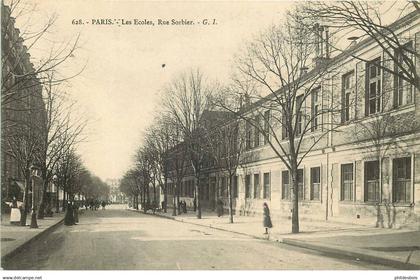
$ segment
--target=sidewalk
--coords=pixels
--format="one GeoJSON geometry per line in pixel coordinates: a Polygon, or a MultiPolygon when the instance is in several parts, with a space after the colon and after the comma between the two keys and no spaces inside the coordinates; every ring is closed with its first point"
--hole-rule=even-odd
{"type": "Polygon", "coordinates": [[[401,269],[420,269],[420,231],[405,229],[388,229],[329,221],[300,220],[300,234],[291,234],[291,220],[286,219],[282,220],[273,220],[273,227],[268,235],[263,234],[262,217],[258,216],[253,217],[245,216],[234,216],[234,223],[230,225],[228,214],[218,218],[214,212],[202,212],[202,219],[197,219],[194,212],[184,213],[178,216],[172,216],[172,209],[166,213],[156,212],[155,215],[176,220],[182,222],[213,228],[245,235],[255,238],[268,240],[311,249],[334,255],[340,255],[377,263],[401,269]]]}
{"type": "Polygon", "coordinates": [[[48,232],[52,230],[62,222],[64,218],[64,213],[54,213],[53,217],[46,217],[43,219],[37,219],[38,227],[39,228],[33,229],[29,227],[31,219],[30,213],[27,218],[27,222],[25,227],[16,225],[11,225],[9,221],[11,215],[3,215],[1,223],[1,258],[2,260],[7,257],[9,257],[17,252],[29,243],[37,239],[44,233],[48,232]]]}

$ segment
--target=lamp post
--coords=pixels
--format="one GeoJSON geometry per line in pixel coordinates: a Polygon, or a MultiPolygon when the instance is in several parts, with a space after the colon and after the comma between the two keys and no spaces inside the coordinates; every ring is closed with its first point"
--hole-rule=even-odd
{"type": "Polygon", "coordinates": [[[35,193],[35,182],[34,177],[36,177],[38,172],[38,168],[33,165],[30,168],[31,172],[32,186],[32,206],[31,221],[30,228],[38,228],[37,221],[36,212],[35,193]]]}
{"type": "Polygon", "coordinates": [[[59,193],[58,180],[58,176],[55,174],[54,174],[52,179],[53,181],[54,189],[56,193],[56,213],[59,213],[60,212],[59,207],[59,193]]]}

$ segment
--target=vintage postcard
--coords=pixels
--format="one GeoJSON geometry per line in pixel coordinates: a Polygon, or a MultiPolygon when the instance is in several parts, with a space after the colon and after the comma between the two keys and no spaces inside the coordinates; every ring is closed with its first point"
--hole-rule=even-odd
{"type": "MultiPolygon", "coordinates": [[[[1,41],[2,63],[1,98],[1,261],[3,279],[36,279],[61,277],[44,271],[93,271],[106,278],[120,277],[112,270],[132,272],[122,277],[135,277],[139,272],[192,271],[251,271],[278,273],[288,277],[326,277],[321,271],[354,271],[353,277],[373,277],[361,271],[373,270],[390,279],[418,279],[420,265],[420,3],[415,1],[255,1],[27,0],[3,0],[1,6],[1,41]]],[[[83,274],[67,274],[63,277],[90,277],[83,274]]]]}

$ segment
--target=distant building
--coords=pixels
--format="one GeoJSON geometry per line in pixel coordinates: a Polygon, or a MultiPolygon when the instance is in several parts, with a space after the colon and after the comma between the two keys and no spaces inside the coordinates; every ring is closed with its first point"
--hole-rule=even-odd
{"type": "Polygon", "coordinates": [[[107,179],[106,182],[110,187],[110,200],[112,203],[121,204],[126,203],[127,201],[125,194],[121,193],[119,189],[120,180],[116,179],[107,179]]]}

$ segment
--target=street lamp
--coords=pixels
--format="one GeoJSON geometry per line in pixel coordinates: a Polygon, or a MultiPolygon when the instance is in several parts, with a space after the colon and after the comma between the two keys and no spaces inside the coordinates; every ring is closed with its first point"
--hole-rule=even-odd
{"type": "Polygon", "coordinates": [[[53,183],[55,192],[56,192],[56,213],[59,213],[59,194],[58,181],[58,177],[55,173],[52,178],[53,183]]]}
{"type": "Polygon", "coordinates": [[[35,182],[34,177],[38,176],[38,170],[39,170],[36,166],[32,165],[30,168],[31,172],[32,186],[32,206],[31,221],[30,228],[38,228],[36,214],[35,192],[35,182]]]}

